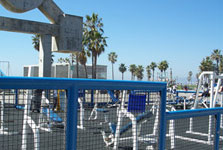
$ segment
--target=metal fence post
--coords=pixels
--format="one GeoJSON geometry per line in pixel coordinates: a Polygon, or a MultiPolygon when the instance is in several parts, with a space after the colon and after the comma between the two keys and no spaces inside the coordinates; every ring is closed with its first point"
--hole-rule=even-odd
{"type": "Polygon", "coordinates": [[[19,105],[18,104],[18,89],[15,89],[15,106],[19,105]]]}
{"type": "Polygon", "coordinates": [[[74,86],[68,89],[67,111],[67,117],[66,134],[66,150],[76,150],[77,136],[77,104],[78,94],[78,90],[76,86],[74,86]]]}
{"type": "Polygon", "coordinates": [[[215,138],[214,145],[214,149],[217,150],[219,149],[219,143],[220,129],[220,124],[221,120],[220,122],[221,114],[219,113],[215,115],[216,119],[216,125],[215,130],[216,128],[215,133],[215,138]]]}
{"type": "Polygon", "coordinates": [[[91,104],[89,105],[94,106],[94,90],[91,90],[91,104]]]}
{"type": "Polygon", "coordinates": [[[159,150],[164,150],[165,148],[165,144],[166,128],[166,88],[164,88],[161,92],[161,97],[160,112],[160,126],[159,141],[159,150]]]}

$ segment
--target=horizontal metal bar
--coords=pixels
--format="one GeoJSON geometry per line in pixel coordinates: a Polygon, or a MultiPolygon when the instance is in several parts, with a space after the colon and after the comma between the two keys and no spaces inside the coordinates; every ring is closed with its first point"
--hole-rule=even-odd
{"type": "Polygon", "coordinates": [[[65,89],[70,88],[70,87],[75,85],[76,86],[80,89],[93,89],[91,90],[97,89],[101,90],[104,89],[111,90],[115,89],[136,90],[144,90],[161,91],[161,90],[166,88],[166,83],[162,82],[152,82],[132,81],[119,81],[109,80],[89,79],[79,79],[51,78],[47,78],[27,77],[0,77],[0,89],[11,89],[9,88],[18,89],[34,89],[39,88],[48,89],[53,88],[51,89],[56,89],[60,88],[61,89],[65,89]]]}
{"type": "Polygon", "coordinates": [[[166,112],[166,119],[169,120],[176,119],[180,119],[194,117],[206,116],[211,115],[215,115],[219,113],[223,114],[223,108],[219,108],[221,107],[217,108],[212,108],[200,109],[186,110],[176,111],[166,112]]]}
{"type": "MultiPolygon", "coordinates": [[[[181,91],[176,91],[177,95],[179,93],[196,93],[196,91],[185,91],[179,90],[181,91]]],[[[201,91],[198,93],[203,93],[201,91]]]]}

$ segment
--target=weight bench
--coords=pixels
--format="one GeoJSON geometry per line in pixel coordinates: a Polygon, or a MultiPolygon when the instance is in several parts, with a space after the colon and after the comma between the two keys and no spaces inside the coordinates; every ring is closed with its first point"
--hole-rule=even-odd
{"type": "Polygon", "coordinates": [[[47,108],[42,108],[42,113],[47,116],[49,113],[49,118],[50,120],[58,123],[62,123],[63,121],[61,117],[56,113],[52,110],[50,110],[47,108]]]}
{"type": "MultiPolygon", "coordinates": [[[[145,110],[146,102],[146,95],[135,94],[131,94],[129,95],[128,104],[127,108],[124,107],[126,94],[125,90],[118,116],[117,123],[118,124],[110,123],[109,122],[110,133],[107,137],[104,131],[101,131],[103,139],[107,147],[108,146],[113,146],[113,149],[118,149],[118,146],[120,142],[124,142],[127,140],[132,140],[133,142],[133,150],[138,150],[138,142],[142,142],[147,144],[149,145],[145,148],[148,149],[154,149],[156,146],[158,142],[158,130],[159,114],[160,116],[159,109],[159,100],[157,100],[152,104],[154,105],[150,110],[146,112],[145,110]],[[140,135],[141,129],[141,125],[151,118],[153,115],[155,119],[153,127],[153,132],[152,134],[148,134],[140,135]],[[123,126],[122,125],[122,121],[124,117],[128,117],[131,121],[130,122],[123,126]],[[119,137],[121,136],[131,129],[132,129],[132,136],[128,137],[119,137]]],[[[171,120],[169,124],[169,132],[166,136],[170,137],[171,143],[171,149],[175,149],[175,132],[174,128],[175,124],[173,120],[171,120]]]]}
{"type": "Polygon", "coordinates": [[[115,146],[112,148],[117,149],[118,147],[118,143],[123,140],[120,137],[120,136],[129,130],[132,129],[132,137],[123,138],[124,140],[131,139],[133,140],[133,149],[136,150],[138,147],[138,138],[141,127],[141,124],[147,120],[152,116],[152,112],[145,112],[146,99],[146,95],[134,94],[130,94],[129,96],[128,103],[128,107],[126,108],[124,107],[125,105],[126,91],[124,91],[123,94],[123,98],[121,102],[121,106],[118,113],[118,117],[117,124],[111,123],[109,123],[109,126],[111,133],[109,136],[106,136],[104,131],[101,131],[103,139],[107,147],[108,146],[115,146]],[[122,121],[124,117],[128,117],[131,121],[122,127],[121,128],[122,121]]]}
{"type": "MultiPolygon", "coordinates": [[[[136,118],[136,120],[137,124],[138,124],[149,118],[153,115],[151,112],[146,112],[148,113],[143,113],[138,115],[136,118]]],[[[124,125],[121,129],[120,134],[121,135],[127,131],[132,128],[132,122],[127,123],[125,126],[124,125]]],[[[113,123],[109,123],[109,127],[112,134],[115,134],[116,130],[117,124],[113,123]]]]}

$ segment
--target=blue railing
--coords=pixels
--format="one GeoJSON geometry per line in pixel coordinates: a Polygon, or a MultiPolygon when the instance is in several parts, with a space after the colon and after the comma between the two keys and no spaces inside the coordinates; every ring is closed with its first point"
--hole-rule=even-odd
{"type": "Polygon", "coordinates": [[[69,79],[47,78],[36,78],[14,77],[0,77],[0,89],[51,89],[64,89],[68,91],[68,96],[66,116],[67,116],[66,121],[67,119],[66,126],[66,150],[76,150],[77,145],[76,141],[77,137],[77,125],[78,93],[79,89],[90,90],[141,90],[158,91],[161,93],[160,116],[159,139],[159,149],[161,150],[165,149],[165,142],[167,122],[168,120],[172,120],[186,118],[204,116],[214,115],[216,119],[215,131],[214,148],[215,150],[219,150],[219,141],[220,119],[220,115],[223,114],[223,108],[200,109],[168,112],[166,112],[166,83],[156,82],[148,82],[126,81],[100,80],[78,79],[69,79]]]}
{"type": "MultiPolygon", "coordinates": [[[[166,121],[171,120],[181,119],[188,118],[200,117],[204,116],[208,116],[210,115],[215,116],[216,120],[215,129],[214,149],[217,150],[219,149],[219,144],[220,130],[221,114],[223,114],[223,108],[221,107],[219,108],[214,108],[204,109],[200,109],[186,110],[178,111],[166,112],[165,119],[166,121]]],[[[161,141],[165,141],[166,129],[165,131],[161,137],[159,138],[164,140],[161,141]]],[[[163,143],[164,145],[166,144],[164,143],[163,143]]],[[[165,123],[166,125],[166,122],[165,123]]]]}
{"type": "MultiPolygon", "coordinates": [[[[78,92],[80,89],[89,90],[142,90],[159,91],[161,95],[161,102],[160,106],[161,110],[160,125],[160,138],[165,130],[165,120],[166,112],[165,114],[166,100],[166,83],[156,82],[152,82],[122,81],[100,80],[78,79],[70,79],[48,78],[44,78],[10,77],[0,77],[0,89],[16,89],[14,90],[23,89],[63,89],[67,90],[68,94],[66,118],[67,122],[66,123],[66,150],[75,150],[77,145],[76,141],[77,137],[77,122],[78,96],[78,92]]],[[[159,149],[163,149],[163,145],[165,144],[164,138],[159,141],[159,149]]]]}

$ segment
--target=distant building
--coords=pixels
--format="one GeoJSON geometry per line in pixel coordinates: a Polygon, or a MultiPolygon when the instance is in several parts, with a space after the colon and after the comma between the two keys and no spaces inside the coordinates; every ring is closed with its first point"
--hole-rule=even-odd
{"type": "MultiPolygon", "coordinates": [[[[53,63],[51,69],[51,77],[62,78],[76,78],[77,76],[76,64],[71,66],[67,63],[53,63]]],[[[23,74],[26,78],[28,75],[29,70],[30,68],[30,74],[29,76],[34,77],[38,77],[38,65],[26,65],[28,66],[24,66],[23,70],[23,74]]],[[[105,65],[97,65],[97,69],[96,73],[97,79],[107,79],[107,66],[105,65]]],[[[85,70],[83,65],[79,65],[79,78],[85,78],[85,70]]],[[[92,78],[92,65],[87,65],[87,74],[88,78],[92,78]]]]}

